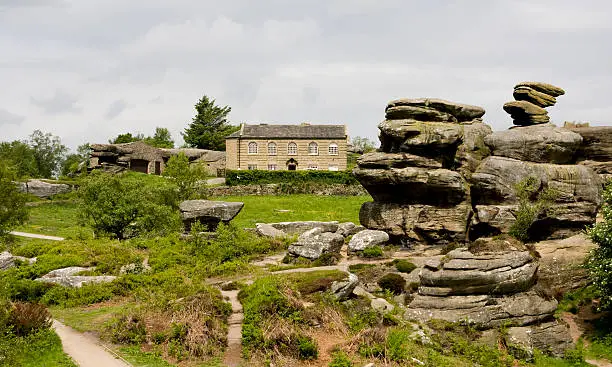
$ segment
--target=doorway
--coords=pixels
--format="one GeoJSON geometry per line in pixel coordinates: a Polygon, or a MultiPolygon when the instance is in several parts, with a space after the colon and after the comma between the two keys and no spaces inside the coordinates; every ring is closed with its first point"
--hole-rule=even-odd
{"type": "Polygon", "coordinates": [[[293,171],[297,170],[298,163],[295,159],[291,158],[286,162],[287,168],[288,170],[293,171]]]}

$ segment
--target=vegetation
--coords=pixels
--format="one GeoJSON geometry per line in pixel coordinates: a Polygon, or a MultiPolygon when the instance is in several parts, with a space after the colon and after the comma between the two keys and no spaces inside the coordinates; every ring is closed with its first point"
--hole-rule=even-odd
{"type": "Polygon", "coordinates": [[[231,107],[227,106],[220,107],[216,105],[216,101],[205,95],[195,104],[196,114],[192,121],[182,134],[186,144],[191,147],[221,151],[225,151],[225,137],[238,130],[239,126],[233,126],[228,123],[227,116],[231,111],[231,107]]]}
{"type": "Polygon", "coordinates": [[[88,168],[91,149],[90,144],[84,144],[79,146],[76,153],[68,154],[61,164],[61,176],[67,176],[74,175],[81,167],[88,168]]]}
{"type": "Polygon", "coordinates": [[[14,227],[24,221],[27,217],[27,212],[25,206],[26,197],[18,191],[17,187],[13,181],[16,177],[14,169],[8,166],[4,161],[0,160],[0,236],[4,235],[14,227]]]}
{"type": "Polygon", "coordinates": [[[364,153],[368,153],[374,151],[376,148],[376,143],[370,139],[366,137],[365,137],[356,136],[351,139],[351,144],[352,144],[355,151],[363,154],[364,153]]]}
{"type": "Polygon", "coordinates": [[[177,209],[178,203],[177,188],[168,181],[156,178],[149,178],[144,175],[131,172],[115,175],[99,172],[94,172],[81,182],[79,190],[81,217],[92,227],[97,234],[110,234],[119,239],[123,239],[141,234],[159,234],[177,230],[180,225],[177,209]]]}
{"type": "Polygon", "coordinates": [[[415,269],[417,268],[416,265],[409,261],[404,259],[396,259],[392,261],[392,265],[394,265],[398,272],[403,273],[410,273],[415,269]]]}
{"type": "Polygon", "coordinates": [[[26,141],[22,142],[21,141],[5,142],[0,143],[0,160],[15,165],[17,177],[20,178],[37,177],[42,178],[50,178],[59,173],[61,164],[68,149],[61,142],[60,138],[49,133],[44,133],[39,130],[35,130],[26,141]]]}
{"type": "Polygon", "coordinates": [[[226,171],[226,183],[231,186],[242,185],[255,185],[279,183],[290,183],[293,185],[307,183],[330,184],[337,184],[352,185],[358,183],[350,171],[341,171],[337,172],[331,171],[285,171],[281,170],[277,171],[253,170],[244,171],[226,171]]]}
{"type": "Polygon", "coordinates": [[[553,189],[549,188],[540,188],[540,182],[534,177],[529,177],[519,182],[515,187],[515,193],[519,201],[518,209],[516,215],[516,219],[510,228],[509,234],[519,240],[527,241],[533,238],[531,232],[533,225],[540,216],[550,210],[554,201],[557,196],[557,192],[553,189]]]}
{"type": "Polygon", "coordinates": [[[396,295],[403,293],[406,285],[406,281],[401,275],[393,273],[389,273],[384,276],[378,281],[378,285],[384,290],[387,290],[396,295]]]}
{"type": "Polygon", "coordinates": [[[168,128],[156,127],[154,135],[145,137],[144,134],[140,133],[137,134],[127,133],[120,134],[116,137],[112,139],[108,139],[110,144],[120,144],[134,142],[138,141],[142,141],[151,146],[159,148],[174,148],[174,142],[168,128]]]}
{"type": "Polygon", "coordinates": [[[601,223],[594,225],[588,232],[589,237],[599,246],[594,249],[585,263],[594,286],[598,291],[601,298],[601,307],[605,309],[612,309],[612,184],[607,184],[603,193],[603,204],[602,211],[604,219],[601,223]]]}
{"type": "Polygon", "coordinates": [[[379,258],[384,256],[384,252],[380,246],[375,246],[371,247],[367,247],[361,252],[361,256],[365,258],[379,258]]]}
{"type": "Polygon", "coordinates": [[[171,179],[178,188],[178,195],[180,200],[197,199],[202,199],[207,197],[205,178],[207,178],[207,174],[203,166],[199,164],[190,164],[187,156],[182,152],[177,155],[173,155],[167,162],[163,175],[171,179]]]}

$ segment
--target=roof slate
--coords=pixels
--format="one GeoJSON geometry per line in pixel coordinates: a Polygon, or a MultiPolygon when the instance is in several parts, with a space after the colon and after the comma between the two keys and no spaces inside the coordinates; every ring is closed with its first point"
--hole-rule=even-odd
{"type": "Polygon", "coordinates": [[[229,139],[234,138],[282,138],[305,139],[346,139],[346,130],[344,125],[309,125],[304,124],[298,125],[290,125],[262,124],[252,125],[244,124],[240,130],[228,136],[229,139]]]}

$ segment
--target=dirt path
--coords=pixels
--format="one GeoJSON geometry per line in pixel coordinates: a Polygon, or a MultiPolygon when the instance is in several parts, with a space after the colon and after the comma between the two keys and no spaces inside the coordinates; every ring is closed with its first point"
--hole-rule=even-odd
{"type": "Polygon", "coordinates": [[[10,234],[15,236],[32,238],[56,241],[63,241],[64,239],[65,238],[59,237],[46,235],[38,234],[27,233],[23,232],[11,231],[10,234]]]}
{"type": "Polygon", "coordinates": [[[119,357],[114,355],[109,349],[104,347],[95,337],[80,333],[54,320],[53,323],[53,328],[60,338],[63,346],[64,352],[72,358],[79,367],[132,367],[132,365],[119,357]]]}
{"type": "Polygon", "coordinates": [[[242,328],[242,324],[244,317],[243,308],[238,299],[238,290],[234,290],[230,291],[221,291],[223,297],[228,299],[232,307],[232,314],[229,318],[228,323],[228,346],[225,352],[223,362],[225,366],[232,367],[240,366],[242,360],[241,355],[242,349],[241,344],[242,328]]]}

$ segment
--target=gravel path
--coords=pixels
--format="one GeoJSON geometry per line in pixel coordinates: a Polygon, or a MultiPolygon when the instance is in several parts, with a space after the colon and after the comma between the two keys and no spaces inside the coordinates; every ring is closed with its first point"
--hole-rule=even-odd
{"type": "Polygon", "coordinates": [[[59,237],[46,235],[27,233],[23,232],[11,231],[10,234],[16,236],[32,238],[49,240],[56,241],[62,241],[65,239],[61,237],[59,237]]]}
{"type": "Polygon", "coordinates": [[[228,333],[227,337],[228,341],[228,346],[225,352],[223,362],[225,366],[232,367],[240,366],[242,360],[241,357],[241,350],[242,324],[244,317],[243,308],[238,299],[239,290],[233,290],[231,291],[221,291],[223,297],[228,299],[232,307],[232,314],[229,318],[228,323],[228,333]]]}
{"type": "Polygon", "coordinates": [[[116,356],[109,350],[99,343],[98,339],[83,333],[78,332],[70,328],[55,320],[53,322],[53,328],[60,338],[63,346],[64,352],[72,358],[79,367],[132,367],[132,365],[116,356]]]}

